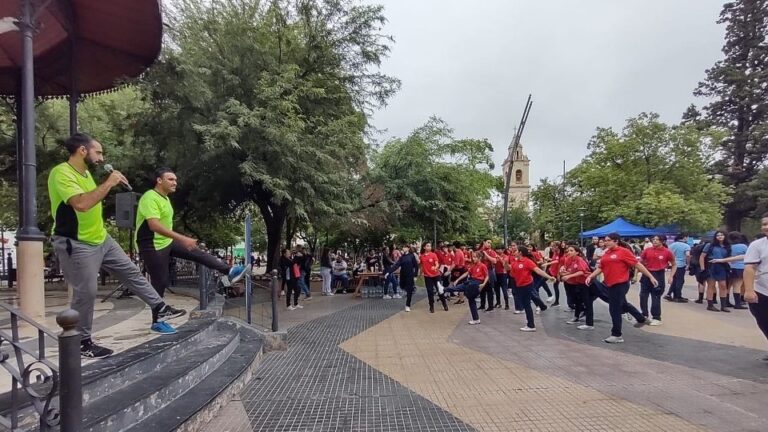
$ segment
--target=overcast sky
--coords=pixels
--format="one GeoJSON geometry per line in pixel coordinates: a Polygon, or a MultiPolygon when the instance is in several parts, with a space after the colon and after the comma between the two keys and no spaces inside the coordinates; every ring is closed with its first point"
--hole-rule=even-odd
{"type": "Polygon", "coordinates": [[[402,89],[391,101],[389,106],[375,114],[374,125],[387,131],[382,138],[406,135],[433,114],[441,117],[453,127],[457,137],[488,138],[495,148],[494,157],[498,173],[529,93],[533,94],[534,104],[522,141],[525,150],[531,160],[531,184],[536,185],[541,178],[561,175],[563,160],[570,169],[586,154],[586,144],[598,126],[621,128],[626,119],[644,111],[658,112],[666,122],[677,122],[688,104],[701,101],[691,94],[709,66],[722,57],[724,26],[715,24],[724,0],[366,0],[385,5],[385,15],[390,21],[384,30],[396,38],[390,58],[383,64],[383,71],[402,80],[402,89]]]}

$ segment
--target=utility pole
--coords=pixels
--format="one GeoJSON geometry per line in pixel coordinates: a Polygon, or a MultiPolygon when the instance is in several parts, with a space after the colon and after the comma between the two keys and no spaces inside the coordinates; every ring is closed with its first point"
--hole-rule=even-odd
{"type": "Polygon", "coordinates": [[[508,218],[509,196],[511,181],[512,166],[514,161],[514,156],[516,153],[519,146],[521,137],[523,132],[532,106],[532,95],[529,94],[523,114],[520,123],[512,141],[509,164],[505,178],[504,187],[504,198],[503,211],[504,233],[504,247],[506,248],[509,244],[508,218]]]}

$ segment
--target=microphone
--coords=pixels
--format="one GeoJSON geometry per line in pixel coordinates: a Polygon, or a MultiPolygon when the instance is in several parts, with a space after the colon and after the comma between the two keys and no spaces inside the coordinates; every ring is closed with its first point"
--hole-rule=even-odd
{"type": "MultiPolygon", "coordinates": [[[[111,173],[115,170],[114,169],[111,164],[105,164],[103,167],[106,172],[111,173]]],[[[124,184],[124,185],[128,191],[132,191],[133,190],[129,183],[126,181],[124,184]]]]}

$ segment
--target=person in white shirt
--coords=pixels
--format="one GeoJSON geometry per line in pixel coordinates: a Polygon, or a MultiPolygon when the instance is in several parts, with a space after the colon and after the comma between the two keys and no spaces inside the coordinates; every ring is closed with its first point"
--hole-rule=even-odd
{"type": "Polygon", "coordinates": [[[349,288],[349,276],[347,272],[347,262],[342,258],[341,254],[337,254],[334,261],[332,263],[332,268],[331,287],[333,287],[337,281],[341,281],[344,292],[347,292],[349,288]]]}
{"type": "MultiPolygon", "coordinates": [[[[744,284],[744,299],[748,304],[750,311],[754,317],[758,326],[766,338],[768,338],[768,238],[763,237],[754,241],[750,244],[744,257],[744,262],[745,266],[743,278],[744,284]]],[[[761,217],[761,231],[764,235],[768,235],[768,212],[761,217]]],[[[768,354],[762,360],[768,362],[768,354]]]]}

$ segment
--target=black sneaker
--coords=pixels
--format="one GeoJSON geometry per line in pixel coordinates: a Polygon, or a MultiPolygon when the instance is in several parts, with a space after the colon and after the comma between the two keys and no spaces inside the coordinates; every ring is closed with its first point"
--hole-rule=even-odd
{"type": "Polygon", "coordinates": [[[676,300],[670,295],[665,295],[667,296],[662,297],[666,300],[672,302],[676,300]]]}
{"type": "Polygon", "coordinates": [[[99,346],[89,340],[81,342],[81,356],[85,358],[105,358],[111,356],[114,352],[114,351],[105,347],[99,346]]]}
{"type": "Polygon", "coordinates": [[[180,317],[186,314],[186,310],[181,309],[177,309],[171,306],[166,304],[157,314],[157,321],[164,321],[180,317]]]}

